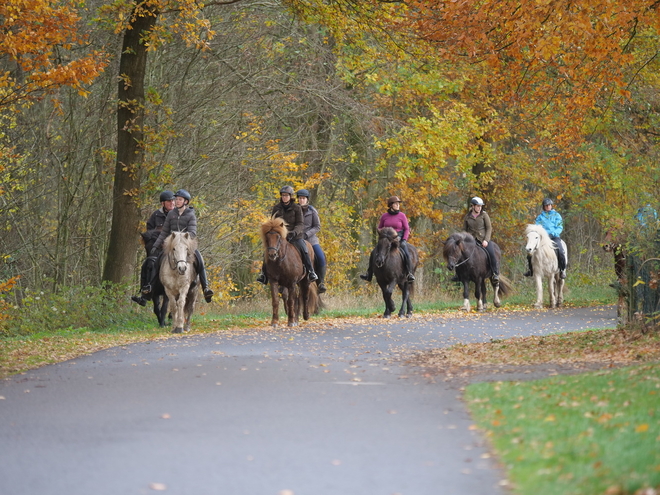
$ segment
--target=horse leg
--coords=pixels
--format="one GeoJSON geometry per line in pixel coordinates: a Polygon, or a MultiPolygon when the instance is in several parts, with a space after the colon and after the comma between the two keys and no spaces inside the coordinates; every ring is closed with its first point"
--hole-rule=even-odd
{"type": "Polygon", "coordinates": [[[470,305],[469,296],[469,279],[467,279],[463,281],[463,296],[464,298],[463,305],[461,309],[469,313],[471,309],[470,305]]]}
{"type": "Polygon", "coordinates": [[[562,306],[564,301],[563,294],[563,289],[565,284],[565,280],[560,277],[557,281],[557,307],[561,307],[562,306]]]}
{"type": "Polygon", "coordinates": [[[393,287],[392,283],[388,285],[381,285],[381,289],[383,298],[385,305],[385,311],[383,314],[383,318],[389,318],[392,312],[396,310],[396,306],[392,298],[393,287]]]}
{"type": "Polygon", "coordinates": [[[542,279],[542,275],[540,269],[534,269],[534,278],[536,287],[537,299],[534,305],[535,308],[539,309],[543,308],[543,296],[542,279]]]}
{"type": "Polygon", "coordinates": [[[500,290],[500,286],[499,282],[495,283],[491,280],[491,284],[493,288],[494,292],[494,300],[493,302],[495,307],[498,308],[501,306],[501,301],[499,295],[500,290]]]}
{"type": "Polygon", "coordinates": [[[173,303],[173,327],[172,333],[183,333],[184,305],[185,301],[182,293],[176,295],[172,294],[173,297],[170,297],[170,299],[173,303]]]}
{"type": "Polygon", "coordinates": [[[272,310],[272,314],[271,324],[274,328],[279,324],[279,301],[278,282],[273,280],[269,281],[271,292],[272,310]]]}
{"type": "Polygon", "coordinates": [[[553,274],[548,277],[548,283],[550,299],[550,308],[556,308],[556,286],[557,288],[556,280],[556,276],[557,275],[553,274]]]}
{"type": "Polygon", "coordinates": [[[292,327],[298,325],[298,309],[297,300],[299,295],[295,285],[289,292],[286,303],[287,304],[288,320],[288,326],[292,327]]]}
{"type": "Polygon", "coordinates": [[[486,306],[485,299],[486,290],[485,289],[485,279],[480,279],[475,284],[475,295],[477,299],[477,307],[478,311],[484,311],[486,306]]]}
{"type": "Polygon", "coordinates": [[[191,318],[194,310],[194,306],[196,301],[197,295],[197,286],[191,289],[189,288],[186,294],[187,295],[184,309],[184,332],[188,332],[191,327],[191,318]]]}
{"type": "Polygon", "coordinates": [[[300,287],[300,291],[301,295],[300,300],[302,307],[303,316],[304,320],[309,320],[309,297],[310,285],[309,281],[306,279],[301,282],[300,287]]]}
{"type": "Polygon", "coordinates": [[[413,307],[411,295],[412,295],[412,285],[408,283],[406,284],[407,292],[406,300],[407,308],[406,317],[411,317],[413,313],[413,307]]]}

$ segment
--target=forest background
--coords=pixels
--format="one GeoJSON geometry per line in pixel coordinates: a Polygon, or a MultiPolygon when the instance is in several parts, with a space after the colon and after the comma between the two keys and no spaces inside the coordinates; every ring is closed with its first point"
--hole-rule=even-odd
{"type": "Polygon", "coordinates": [[[448,279],[438,255],[442,240],[461,227],[470,196],[482,196],[494,225],[494,237],[505,253],[504,273],[515,279],[525,270],[522,252],[524,224],[532,223],[545,196],[551,197],[563,217],[574,276],[586,276],[601,261],[603,237],[635,244],[645,257],[657,256],[650,238],[634,219],[639,207],[659,205],[660,66],[658,1],[485,0],[404,2],[368,0],[304,1],[78,0],[5,0],[0,7],[0,229],[0,291],[6,311],[42,290],[53,294],[71,286],[99,286],[105,282],[136,285],[143,252],[137,240],[163,189],[187,188],[198,216],[200,244],[218,300],[252,296],[260,287],[253,281],[262,256],[257,232],[285,184],[309,189],[322,221],[321,241],[329,261],[328,281],[332,292],[360,291],[357,273],[365,267],[386,197],[397,194],[412,225],[411,241],[425,252],[423,283],[437,287],[448,279]]]}

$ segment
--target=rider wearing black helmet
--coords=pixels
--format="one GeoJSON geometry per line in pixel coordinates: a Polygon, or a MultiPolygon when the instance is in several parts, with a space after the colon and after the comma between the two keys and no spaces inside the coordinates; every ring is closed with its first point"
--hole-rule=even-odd
{"type": "MultiPolygon", "coordinates": [[[[154,211],[146,223],[146,231],[141,234],[144,244],[147,256],[142,265],[141,272],[141,287],[147,285],[150,279],[149,271],[152,261],[148,261],[149,255],[155,241],[158,237],[162,228],[168,213],[174,208],[174,193],[168,189],[160,193],[161,208],[154,211]]],[[[147,301],[140,295],[138,296],[132,296],[131,299],[142,306],[145,306],[147,301]]]]}
{"type": "MultiPolygon", "coordinates": [[[[313,281],[318,280],[318,276],[315,272],[311,263],[306,243],[303,238],[304,232],[304,222],[302,209],[300,205],[295,203],[293,196],[294,191],[293,187],[287,185],[280,189],[280,202],[273,206],[271,214],[272,217],[282,217],[288,230],[287,239],[290,243],[294,244],[300,253],[304,265],[308,273],[308,280],[313,281]]],[[[261,272],[257,277],[257,281],[264,284],[268,284],[268,279],[263,266],[261,272]]]]}
{"type": "Polygon", "coordinates": [[[493,243],[491,242],[492,226],[488,213],[483,210],[484,202],[480,197],[475,196],[471,200],[470,210],[464,218],[464,231],[470,233],[481,246],[486,250],[489,258],[492,273],[491,280],[496,284],[499,280],[499,268],[493,248],[493,243]]]}
{"type": "MultiPolygon", "coordinates": [[[[184,189],[180,189],[174,194],[175,200],[175,208],[169,212],[164,224],[161,232],[150,253],[152,257],[160,254],[162,244],[172,231],[187,232],[196,238],[197,233],[197,222],[195,213],[193,208],[188,205],[192,198],[189,192],[184,189]]],[[[203,259],[200,252],[196,249],[195,253],[196,261],[196,267],[200,280],[205,300],[210,303],[214,292],[209,288],[203,259]]],[[[145,298],[149,299],[151,295],[152,282],[143,287],[142,292],[145,298]]],[[[150,280],[155,281],[159,271],[159,263],[154,263],[153,272],[150,280]]]]}
{"type": "Polygon", "coordinates": [[[320,245],[317,235],[321,228],[319,214],[315,207],[309,204],[310,194],[307,189],[302,189],[296,192],[298,200],[303,212],[304,228],[303,239],[308,241],[312,246],[315,256],[315,266],[318,270],[318,277],[317,284],[319,293],[326,293],[326,288],[324,282],[327,264],[324,252],[320,245]]]}

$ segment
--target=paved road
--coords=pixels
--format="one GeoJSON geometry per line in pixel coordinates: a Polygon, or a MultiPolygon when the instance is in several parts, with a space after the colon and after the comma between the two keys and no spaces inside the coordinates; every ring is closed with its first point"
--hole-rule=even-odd
{"type": "Polygon", "coordinates": [[[615,325],[615,308],[594,308],[522,313],[420,317],[402,321],[365,320],[361,324],[309,325],[294,329],[244,331],[239,334],[191,336],[116,348],[0,381],[0,493],[15,495],[125,495],[163,492],[178,495],[453,495],[495,495],[507,493],[503,475],[465,411],[456,382],[432,379],[401,361],[409,352],[463,342],[615,325]]]}

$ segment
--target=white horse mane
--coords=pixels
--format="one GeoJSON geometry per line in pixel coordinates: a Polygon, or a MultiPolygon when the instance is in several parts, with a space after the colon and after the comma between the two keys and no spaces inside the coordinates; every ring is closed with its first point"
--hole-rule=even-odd
{"type": "Polygon", "coordinates": [[[539,238],[539,242],[537,247],[532,253],[532,263],[534,272],[539,273],[543,273],[546,277],[558,271],[558,262],[557,258],[556,247],[554,243],[550,238],[547,232],[541,225],[531,224],[526,227],[525,233],[527,236],[529,246],[531,242],[530,234],[536,234],[539,238]]]}

